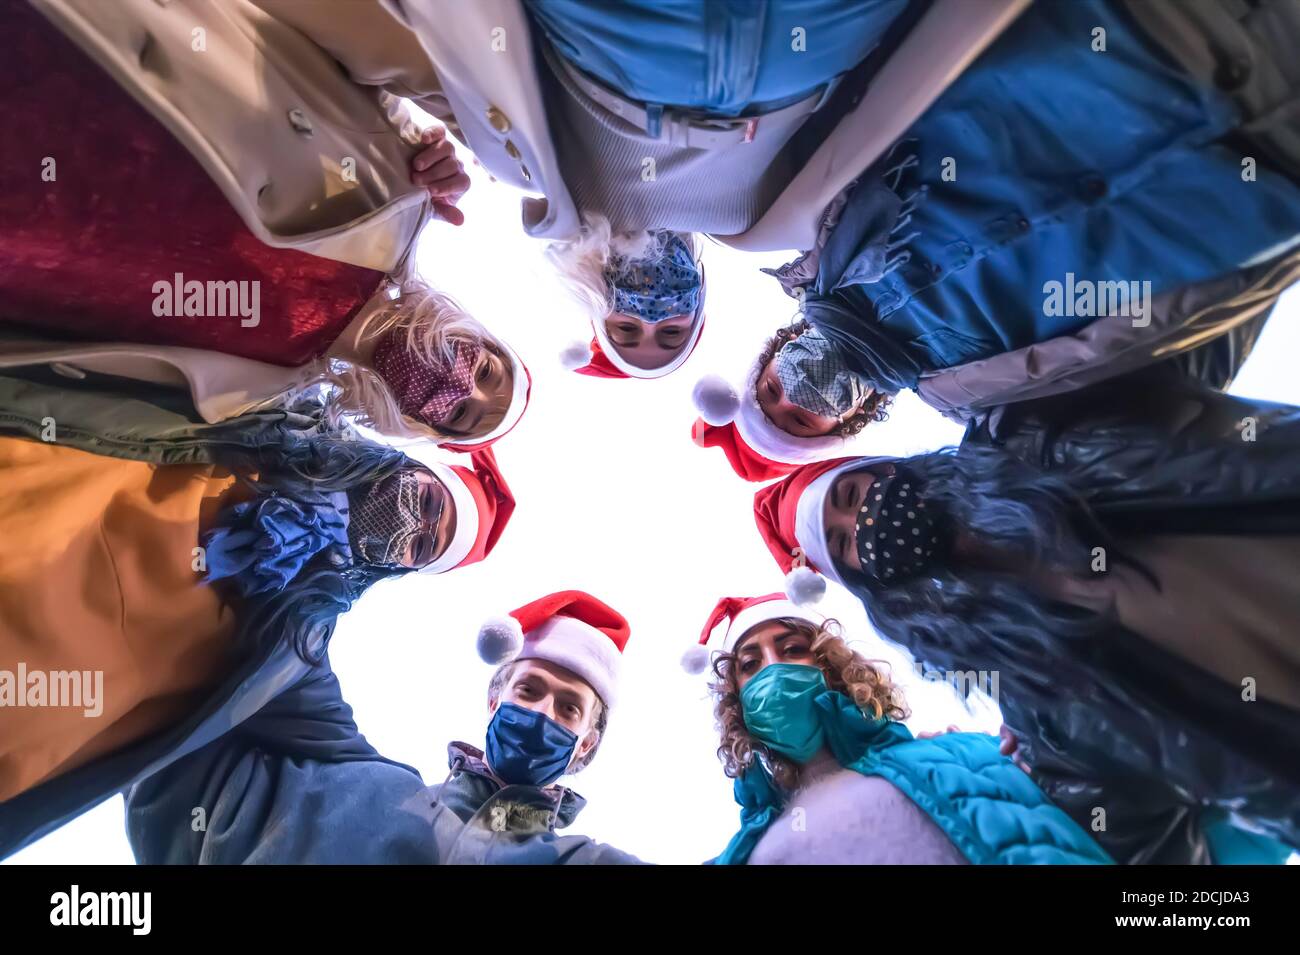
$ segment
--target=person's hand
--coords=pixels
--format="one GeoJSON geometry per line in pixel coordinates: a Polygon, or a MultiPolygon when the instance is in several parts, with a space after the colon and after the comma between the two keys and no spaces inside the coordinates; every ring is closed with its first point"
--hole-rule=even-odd
{"type": "Polygon", "coordinates": [[[457,203],[468,190],[471,184],[462,164],[457,158],[453,143],[448,137],[445,127],[435,126],[423,131],[421,140],[425,147],[413,157],[411,164],[411,180],[413,184],[426,188],[433,201],[434,212],[441,219],[453,225],[460,226],[465,220],[463,212],[457,208],[457,203]]]}
{"type": "Polygon", "coordinates": [[[1009,758],[1021,769],[1027,774],[1031,772],[1029,767],[1019,755],[1019,742],[1013,731],[1003,723],[999,732],[999,750],[1001,754],[1009,758]]]}
{"type": "Polygon", "coordinates": [[[950,724],[944,731],[929,731],[916,734],[916,738],[921,739],[928,739],[954,732],[961,732],[960,728],[954,724],[950,724]]]}

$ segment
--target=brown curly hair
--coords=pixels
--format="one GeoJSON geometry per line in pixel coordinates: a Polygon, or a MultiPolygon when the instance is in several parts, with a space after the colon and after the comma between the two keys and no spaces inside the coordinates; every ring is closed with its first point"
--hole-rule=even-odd
{"type": "MultiPolygon", "coordinates": [[[[861,432],[869,422],[884,422],[889,416],[888,410],[893,400],[893,395],[873,390],[859,410],[854,412],[842,421],[831,433],[841,437],[851,437],[861,432]]],[[[806,320],[796,319],[789,325],[776,331],[764,346],[755,367],[761,373],[784,345],[813,328],[806,320]]]]}
{"type": "MultiPolygon", "coordinates": [[[[868,717],[902,720],[909,715],[901,690],[892,682],[884,665],[869,660],[849,647],[836,620],[827,618],[819,627],[798,618],[780,618],[777,622],[810,638],[811,652],[830,689],[846,694],[868,717]]],[[[735,652],[718,654],[712,664],[717,680],[709,686],[716,700],[714,714],[722,738],[717,753],[729,778],[736,778],[760,759],[769,770],[776,785],[789,793],[798,788],[800,765],[773,751],[750,734],[743,719],[735,652]]]]}

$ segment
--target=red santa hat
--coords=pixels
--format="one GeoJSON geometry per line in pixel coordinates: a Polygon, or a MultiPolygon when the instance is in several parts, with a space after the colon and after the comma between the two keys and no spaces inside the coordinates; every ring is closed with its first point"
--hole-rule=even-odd
{"type": "Polygon", "coordinates": [[[833,435],[805,438],[789,434],[772,423],[759,405],[756,396],[756,382],[763,369],[756,365],[749,375],[742,394],[719,375],[705,375],[693,389],[693,401],[700,416],[693,427],[692,438],[699,447],[721,447],[736,474],[748,481],[766,481],[789,474],[801,465],[842,455],[848,442],[844,437],[833,435]]]}
{"type": "Polygon", "coordinates": [[[709,661],[709,645],[712,640],[716,648],[728,653],[733,651],[740,639],[753,628],[768,621],[785,618],[802,619],[820,627],[823,620],[821,615],[794,604],[783,593],[774,593],[763,596],[750,598],[725,597],[719,600],[707,619],[697,644],[688,649],[682,658],[682,667],[695,675],[706,671],[709,661]],[[728,622],[720,646],[713,637],[723,619],[728,622]]]}
{"type": "Polygon", "coordinates": [[[843,583],[828,550],[825,538],[824,503],[834,481],[840,474],[880,459],[849,456],[802,466],[780,481],[760,489],[754,497],[754,515],[759,532],[778,565],[786,575],[785,594],[796,604],[805,605],[817,602],[825,594],[825,577],[843,583]]]}
{"type": "Polygon", "coordinates": [[[570,590],[548,595],[512,611],[509,616],[486,621],[479,630],[477,646],[480,657],[486,662],[496,665],[512,661],[534,659],[549,662],[569,670],[587,682],[608,707],[614,704],[623,651],[630,635],[629,623],[621,614],[598,599],[582,591],[570,590]]]}
{"type": "Polygon", "coordinates": [[[490,432],[484,436],[465,443],[456,443],[444,442],[440,446],[450,451],[469,453],[474,451],[485,450],[511,431],[523,416],[530,400],[532,380],[530,372],[518,354],[504,341],[494,338],[493,341],[508,358],[511,364],[513,390],[509,405],[500,423],[490,432]]]}
{"type": "Polygon", "coordinates": [[[403,449],[407,455],[430,471],[449,492],[456,511],[456,526],[451,540],[443,552],[436,559],[420,569],[420,573],[440,573],[481,561],[494,549],[514,511],[515,501],[491,449],[477,451],[470,455],[471,468],[448,464],[432,456],[427,446],[403,449]]]}

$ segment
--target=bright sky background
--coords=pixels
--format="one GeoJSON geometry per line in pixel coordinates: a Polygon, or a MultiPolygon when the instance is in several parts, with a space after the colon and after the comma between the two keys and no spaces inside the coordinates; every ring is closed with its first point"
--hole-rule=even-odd
{"type": "MultiPolygon", "coordinates": [[[[716,756],[718,740],[704,678],[687,676],[678,664],[718,597],[760,594],[780,589],[782,577],[754,529],[751,486],[732,475],[720,450],[695,448],[690,439],[692,383],[711,370],[738,381],[768,334],[793,316],[793,302],[758,268],[782,265],[792,253],[748,254],[709,244],[705,253],[709,277],[708,323],[696,353],[680,371],[660,381],[607,381],[568,373],[556,358],[565,343],[590,336],[589,327],[552,274],[539,244],[520,229],[518,194],[473,167],[474,185],[462,203],[468,222],[458,229],[436,222],[424,232],[420,254],[422,272],[518,349],[534,374],[533,404],[517,429],[497,447],[499,460],[520,505],[499,546],[486,562],[440,576],[413,575],[376,585],[339,624],[332,646],[333,664],[362,731],[382,754],[417,767],[430,785],[447,774],[446,743],[454,738],[482,746],[490,668],[479,661],[473,644],[480,622],[551,591],[579,587],[614,605],[632,621],[620,703],[593,766],[567,781],[590,802],[571,829],[658,863],[698,863],[720,852],[738,826],[738,811],[716,756]]],[[[946,727],[995,732],[1000,720],[991,706],[968,713],[948,687],[923,682],[903,657],[875,638],[857,601],[832,585],[821,610],[838,618],[866,655],[889,661],[908,695],[914,732],[946,727]]],[[[1300,289],[1293,289],[1280,304],[1233,392],[1300,405],[1300,382],[1292,358],[1300,352],[1300,289]]],[[[131,863],[118,796],[9,859],[15,863],[131,863]]],[[[960,429],[905,393],[887,423],[869,426],[855,453],[907,455],[959,441],[960,429]]]]}

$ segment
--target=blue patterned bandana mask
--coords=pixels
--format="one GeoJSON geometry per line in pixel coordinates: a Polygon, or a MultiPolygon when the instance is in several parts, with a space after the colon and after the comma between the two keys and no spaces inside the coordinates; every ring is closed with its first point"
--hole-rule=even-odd
{"type": "Polygon", "coordinates": [[[695,315],[699,307],[702,285],[701,273],[693,258],[689,245],[677,233],[660,233],[655,236],[656,248],[647,258],[631,261],[615,255],[604,274],[613,289],[614,312],[635,316],[651,324],[680,315],[695,315]]]}
{"type": "Polygon", "coordinates": [[[810,330],[785,344],[774,357],[774,369],[783,391],[791,402],[807,412],[825,417],[838,418],[859,406],[869,391],[865,381],[849,369],[832,344],[816,332],[810,330]]]}

